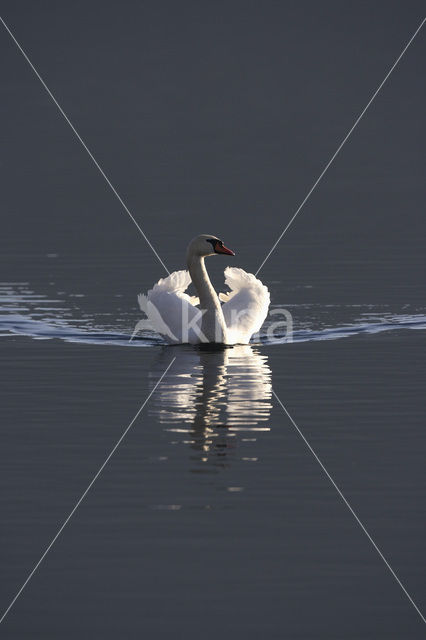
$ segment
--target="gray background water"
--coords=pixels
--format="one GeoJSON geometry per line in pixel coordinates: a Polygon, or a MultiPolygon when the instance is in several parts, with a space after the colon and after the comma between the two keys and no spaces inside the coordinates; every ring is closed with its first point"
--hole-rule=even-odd
{"type": "MultiPolygon", "coordinates": [[[[425,609],[424,332],[403,330],[332,341],[253,347],[262,395],[244,375],[244,360],[224,372],[221,355],[158,347],[135,349],[10,336],[1,338],[1,606],[8,604],[171,358],[176,355],[175,373],[136,422],[131,432],[0,628],[7,638],[141,637],[158,638],[423,638],[425,627],[275,401],[267,398],[270,381],[420,607],[425,609]],[[244,415],[240,431],[226,428],[246,408],[268,418],[254,427],[244,415]],[[172,388],[188,379],[188,387],[178,396],[172,388]],[[217,408],[212,437],[205,430],[217,408]]],[[[3,15],[171,270],[180,268],[188,238],[205,230],[219,236],[238,253],[235,264],[254,271],[422,18],[421,2],[333,3],[38,3],[5,1],[3,15]]],[[[422,73],[426,39],[422,32],[261,274],[276,304],[289,304],[298,326],[326,326],[343,325],[370,314],[424,314],[424,117],[426,97],[422,73]]],[[[41,300],[40,319],[66,314],[70,321],[130,330],[139,317],[135,296],[163,275],[163,270],[90,162],[7,34],[0,32],[2,163],[0,262],[6,309],[28,313],[26,296],[41,300]]],[[[210,260],[209,267],[218,286],[226,261],[210,260]]]]}

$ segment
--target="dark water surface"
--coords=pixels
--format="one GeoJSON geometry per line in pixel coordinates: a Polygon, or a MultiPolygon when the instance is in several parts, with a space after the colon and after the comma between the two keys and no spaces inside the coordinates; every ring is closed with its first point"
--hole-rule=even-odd
{"type": "Polygon", "coordinates": [[[34,283],[3,284],[1,409],[2,441],[0,468],[2,493],[1,600],[7,605],[129,422],[173,358],[173,366],[3,624],[9,637],[74,638],[89,634],[96,637],[161,637],[420,638],[423,634],[422,622],[271,394],[273,387],[420,607],[425,598],[424,473],[426,442],[424,435],[424,308],[411,305],[296,305],[291,308],[299,341],[211,350],[165,346],[150,338],[127,342],[138,314],[133,300],[128,309],[119,298],[109,298],[113,311],[94,310],[98,299],[81,283],[76,294],[59,290],[56,283],[44,286],[34,273],[34,283]]]}
{"type": "MultiPolygon", "coordinates": [[[[14,639],[134,638],[340,640],[419,640],[426,627],[275,399],[275,391],[345,495],[420,609],[426,611],[425,368],[426,309],[424,267],[424,205],[425,87],[422,76],[426,38],[421,34],[259,276],[270,289],[273,308],[285,307],[294,317],[294,343],[281,334],[267,338],[268,321],[253,345],[220,350],[167,346],[149,331],[128,342],[140,314],[135,297],[165,275],[162,268],[102,180],[5,33],[0,33],[4,74],[0,112],[3,123],[0,258],[0,512],[0,609],[4,611],[170,362],[170,370],[3,623],[0,637],[14,639]]],[[[344,5],[335,2],[202,5],[191,3],[14,3],[5,1],[4,15],[171,270],[180,269],[189,238],[210,231],[236,251],[235,265],[254,272],[422,18],[424,8],[420,2],[344,5]]],[[[216,287],[223,291],[223,268],[231,262],[216,257],[207,263],[216,287]]]]}

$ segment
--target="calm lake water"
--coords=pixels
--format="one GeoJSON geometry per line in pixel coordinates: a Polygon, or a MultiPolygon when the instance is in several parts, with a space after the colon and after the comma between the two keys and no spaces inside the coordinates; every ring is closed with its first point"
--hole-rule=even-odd
{"type": "MultiPolygon", "coordinates": [[[[104,637],[213,637],[366,638],[420,638],[423,633],[421,621],[271,394],[274,389],[351,503],[407,588],[420,605],[424,596],[424,373],[425,309],[417,305],[297,304],[292,307],[296,340],[218,350],[165,346],[153,339],[128,340],[139,314],[134,297],[109,295],[110,311],[102,310],[101,297],[84,282],[65,292],[62,274],[83,266],[70,258],[32,257],[32,281],[2,284],[1,348],[2,352],[1,407],[2,420],[1,477],[2,490],[2,603],[8,603],[173,357],[173,366],[4,623],[9,637],[73,638],[87,633],[104,637]],[[43,284],[44,273],[58,280],[43,284]]],[[[280,301],[279,273],[274,273],[273,301],[280,301]]],[[[18,269],[31,260],[20,258],[18,269]]]]}
{"type": "MultiPolygon", "coordinates": [[[[1,33],[5,75],[0,112],[5,125],[0,248],[0,479],[1,491],[0,600],[3,612],[137,411],[173,359],[173,365],[1,626],[0,635],[12,639],[128,638],[358,640],[423,639],[425,626],[272,394],[278,395],[421,610],[425,612],[425,364],[426,312],[424,268],[424,85],[420,70],[426,39],[420,36],[334,166],[259,275],[271,292],[272,308],[284,307],[292,314],[295,340],[265,338],[267,325],[252,345],[225,349],[169,347],[149,332],[128,341],[140,316],[136,299],[165,273],[102,180],[11,42],[1,33]]],[[[6,1],[5,18],[13,26],[171,271],[182,267],[186,244],[203,231],[220,236],[237,254],[232,264],[254,272],[419,22],[421,5],[352,7],[348,17],[333,4],[230,7],[224,17],[205,8],[128,4],[122,13],[114,3],[69,6],[54,10],[6,1]]],[[[206,262],[217,290],[223,290],[223,270],[230,260],[217,257],[206,262]]]]}

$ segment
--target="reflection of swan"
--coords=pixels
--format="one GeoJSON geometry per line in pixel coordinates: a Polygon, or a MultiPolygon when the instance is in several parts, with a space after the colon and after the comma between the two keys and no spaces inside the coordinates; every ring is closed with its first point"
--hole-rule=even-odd
{"type": "MultiPolygon", "coordinates": [[[[247,436],[256,436],[256,431],[270,431],[265,423],[269,420],[271,405],[271,374],[266,357],[247,345],[213,350],[202,347],[196,351],[192,348],[184,348],[180,349],[170,371],[154,395],[149,406],[150,413],[154,413],[161,424],[167,425],[166,430],[174,434],[184,434],[192,448],[200,453],[200,459],[204,462],[209,461],[222,466],[229,449],[235,449],[236,435],[248,441],[247,436]]],[[[162,357],[157,367],[159,371],[164,363],[162,357]]],[[[166,351],[169,359],[170,352],[166,351]]]]}
{"type": "Polygon", "coordinates": [[[205,257],[217,254],[235,255],[217,238],[210,235],[200,235],[189,243],[187,254],[188,271],[178,271],[157,282],[147,295],[139,295],[139,305],[148,317],[155,330],[172,343],[189,343],[194,344],[202,342],[233,344],[247,344],[254,333],[258,332],[267,314],[270,300],[268,289],[252,274],[248,274],[243,269],[229,267],[225,270],[226,282],[231,291],[218,297],[210,281],[204,262],[205,257]],[[185,293],[192,279],[199,297],[191,297],[185,293]],[[224,303],[222,307],[220,300],[224,303]]]}

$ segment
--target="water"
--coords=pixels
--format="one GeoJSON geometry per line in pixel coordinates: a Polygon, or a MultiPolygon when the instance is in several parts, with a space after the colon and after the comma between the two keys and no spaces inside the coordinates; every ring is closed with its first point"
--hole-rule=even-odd
{"type": "MultiPolygon", "coordinates": [[[[143,632],[166,638],[176,627],[188,636],[217,637],[225,626],[235,637],[311,637],[334,621],[326,637],[421,637],[421,624],[395,582],[271,394],[277,393],[412,594],[421,595],[424,537],[419,523],[425,450],[423,435],[423,359],[418,355],[426,324],[422,305],[302,303],[287,305],[294,318],[294,343],[278,335],[268,343],[264,330],[253,345],[221,349],[165,346],[160,337],[147,334],[128,341],[140,313],[134,301],[127,305],[115,297],[112,310],[96,307],[96,296],[86,285],[67,292],[38,278],[33,281],[1,284],[2,408],[3,437],[1,479],[3,488],[2,602],[8,603],[167,366],[175,359],[167,375],[4,623],[16,637],[32,637],[35,626],[40,637],[76,637],[88,623],[92,633],[112,637],[143,632]],[[81,613],[63,628],[71,607],[81,613]],[[307,606],[311,615],[300,618],[307,606]]],[[[50,267],[52,258],[38,258],[40,274],[50,267]]],[[[61,275],[63,262],[58,256],[56,271],[61,275]]]]}
{"type": "MultiPolygon", "coordinates": [[[[29,290],[28,283],[0,283],[0,300],[4,314],[0,315],[0,336],[27,336],[37,339],[60,339],[68,342],[135,347],[147,347],[157,345],[166,345],[167,341],[153,331],[144,329],[136,332],[129,324],[133,315],[127,310],[115,313],[112,324],[110,314],[105,314],[109,322],[105,325],[105,319],[80,311],[76,302],[71,308],[67,304],[63,292],[57,293],[55,300],[29,290]]],[[[401,313],[396,313],[382,306],[374,310],[374,305],[321,305],[317,304],[287,305],[286,310],[297,318],[299,328],[289,327],[282,315],[274,316],[274,310],[283,307],[271,304],[271,311],[260,332],[250,340],[253,344],[274,345],[296,342],[331,340],[368,333],[376,333],[404,329],[426,329],[426,316],[421,307],[415,306],[415,314],[411,309],[414,305],[404,305],[401,313]],[[342,322],[340,326],[329,326],[338,319],[342,322]],[[268,331],[278,322],[280,326],[268,331]]],[[[84,294],[70,294],[66,297],[82,298],[84,294]]]]}
{"type": "MultiPolygon", "coordinates": [[[[1,491],[0,602],[3,612],[169,364],[167,374],[0,627],[0,635],[12,639],[137,638],[234,639],[420,640],[425,626],[275,398],[275,391],[418,605],[425,611],[425,472],[424,403],[426,307],[424,273],[424,191],[423,152],[425,93],[420,64],[426,43],[420,36],[260,274],[270,290],[273,308],[287,308],[294,322],[293,342],[281,330],[269,337],[270,318],[251,345],[220,349],[165,345],[162,339],[147,331],[129,341],[140,314],[136,299],[165,273],[11,44],[1,39],[4,78],[0,106],[3,130],[2,233],[0,237],[0,481],[1,491]]],[[[6,1],[4,13],[171,271],[182,267],[186,244],[196,234],[211,231],[237,252],[233,262],[212,257],[207,264],[217,290],[223,290],[223,269],[228,263],[255,271],[415,27],[424,8],[417,1],[397,7],[353,7],[344,16],[335,3],[232,5],[225,12],[187,5],[135,4],[118,13],[115,3],[72,4],[55,9],[6,1]]]]}

